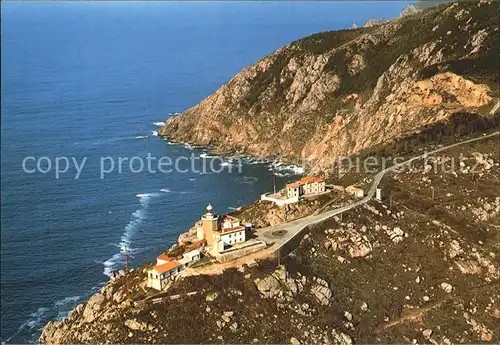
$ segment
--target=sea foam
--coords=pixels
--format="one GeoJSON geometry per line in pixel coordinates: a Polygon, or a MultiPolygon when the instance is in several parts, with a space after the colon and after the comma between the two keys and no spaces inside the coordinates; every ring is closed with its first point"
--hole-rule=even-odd
{"type": "Polygon", "coordinates": [[[135,232],[140,225],[146,218],[146,210],[152,197],[157,197],[159,193],[143,193],[136,195],[140,202],[141,206],[131,214],[131,218],[129,222],[126,226],[118,244],[120,251],[104,262],[103,263],[104,269],[102,273],[110,277],[111,277],[114,271],[121,267],[124,261],[125,249],[131,254],[135,253],[135,248],[130,248],[132,242],[132,238],[135,232]]]}
{"type": "Polygon", "coordinates": [[[74,308],[81,299],[81,296],[69,296],[55,302],[49,307],[40,307],[34,312],[30,313],[25,322],[21,324],[16,333],[5,340],[2,344],[7,343],[18,335],[24,332],[28,332],[33,336],[50,320],[54,318],[60,320],[68,316],[69,312],[74,308]]]}

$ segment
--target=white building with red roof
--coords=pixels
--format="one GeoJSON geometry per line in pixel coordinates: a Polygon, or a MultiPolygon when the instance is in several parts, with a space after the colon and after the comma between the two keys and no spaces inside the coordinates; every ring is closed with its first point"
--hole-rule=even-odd
{"type": "Polygon", "coordinates": [[[309,196],[320,194],[325,192],[326,190],[325,180],[317,177],[306,176],[301,179],[293,183],[287,184],[286,188],[287,190],[287,196],[290,198],[296,197],[309,196]]]}
{"type": "Polygon", "coordinates": [[[157,257],[156,265],[148,271],[147,284],[148,287],[161,291],[166,287],[169,278],[174,276],[193,264],[193,263],[201,259],[201,253],[197,250],[193,250],[183,254],[183,255],[177,258],[174,258],[166,254],[162,254],[157,257]]]}
{"type": "Polygon", "coordinates": [[[246,226],[241,224],[240,220],[238,218],[228,215],[218,216],[220,215],[215,214],[213,207],[209,204],[206,209],[206,213],[202,216],[200,221],[197,226],[197,236],[198,240],[206,240],[209,249],[215,254],[227,248],[246,241],[246,226]]]}

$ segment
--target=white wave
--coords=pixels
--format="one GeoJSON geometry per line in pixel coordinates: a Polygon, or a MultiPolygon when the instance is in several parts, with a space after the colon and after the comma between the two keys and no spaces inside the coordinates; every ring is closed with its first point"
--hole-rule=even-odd
{"type": "Polygon", "coordinates": [[[54,305],[58,307],[63,307],[69,304],[74,304],[82,297],[80,296],[72,296],[70,297],[66,297],[62,299],[55,302],[54,305]]]}
{"type": "Polygon", "coordinates": [[[57,320],[61,320],[67,317],[69,313],[72,309],[77,303],[80,300],[81,296],[73,296],[71,297],[67,297],[61,300],[55,302],[54,305],[55,306],[57,310],[57,314],[56,318],[57,320]]]}
{"type": "Polygon", "coordinates": [[[279,177],[286,177],[295,176],[293,175],[295,174],[291,173],[275,172],[275,175],[279,177]]]}
{"type": "Polygon", "coordinates": [[[160,191],[164,193],[168,193],[185,194],[189,194],[194,192],[188,191],[173,191],[167,188],[160,189],[160,191]]]}
{"type": "Polygon", "coordinates": [[[47,322],[54,318],[58,320],[65,318],[81,298],[81,296],[70,296],[54,302],[51,307],[39,307],[36,312],[30,313],[27,319],[18,329],[14,334],[5,340],[2,344],[11,342],[9,341],[23,332],[28,332],[31,336],[35,336],[47,322]]]}
{"type": "Polygon", "coordinates": [[[218,158],[221,156],[207,154],[207,153],[204,152],[200,154],[200,158],[218,158]]]}
{"type": "Polygon", "coordinates": [[[252,184],[258,181],[259,179],[255,177],[249,176],[244,176],[241,178],[241,182],[247,184],[252,184]]]}
{"type": "Polygon", "coordinates": [[[230,162],[223,162],[219,165],[224,166],[229,166],[233,164],[230,162]]]}
{"type": "Polygon", "coordinates": [[[43,325],[46,314],[48,313],[50,309],[45,307],[37,308],[37,311],[29,314],[28,319],[23,323],[21,325],[16,332],[2,343],[3,344],[9,343],[11,339],[12,339],[18,335],[22,332],[26,330],[29,332],[37,331],[36,330],[43,325]]]}
{"type": "Polygon", "coordinates": [[[254,159],[250,157],[247,157],[246,162],[246,164],[254,165],[261,164],[267,164],[271,163],[271,161],[266,159],[254,159]]]}
{"type": "Polygon", "coordinates": [[[152,135],[154,136],[158,136],[158,131],[152,131],[152,135]]]}
{"type": "Polygon", "coordinates": [[[131,248],[132,238],[136,230],[146,218],[146,210],[152,197],[155,197],[159,195],[158,193],[145,193],[136,195],[140,200],[141,207],[134,211],[131,215],[131,219],[124,229],[124,231],[120,239],[120,243],[118,245],[121,250],[103,263],[104,268],[103,273],[104,274],[111,277],[114,271],[121,267],[124,260],[125,250],[130,254],[134,254],[134,248],[131,248]]]}
{"type": "Polygon", "coordinates": [[[161,121],[157,122],[155,122],[152,124],[159,127],[163,127],[165,124],[165,122],[161,121]]]}
{"type": "Polygon", "coordinates": [[[30,318],[26,321],[24,325],[31,329],[35,328],[35,327],[40,325],[44,317],[44,315],[46,315],[50,309],[51,308],[42,307],[37,309],[37,311],[30,314],[30,318]]]}
{"type": "Polygon", "coordinates": [[[145,139],[148,137],[146,136],[135,136],[135,139],[145,139]]]}
{"type": "Polygon", "coordinates": [[[186,144],[185,142],[184,147],[188,149],[193,149],[193,146],[187,143],[186,144]]]}
{"type": "MultiPolygon", "coordinates": [[[[152,192],[154,193],[146,193],[140,194],[136,194],[136,197],[141,198],[139,199],[148,199],[145,201],[149,201],[152,197],[154,197],[158,196],[158,193],[152,192]]],[[[141,200],[141,204],[143,201],[141,200]]]]}
{"type": "MultiPolygon", "coordinates": [[[[283,176],[300,175],[304,174],[304,168],[300,166],[294,165],[287,165],[280,163],[282,164],[276,164],[274,165],[274,169],[276,173],[277,176],[282,176],[279,174],[283,174],[283,176]]],[[[271,166],[270,170],[273,170],[271,166]]]]}
{"type": "Polygon", "coordinates": [[[189,178],[189,181],[196,181],[196,178],[189,178]]]}

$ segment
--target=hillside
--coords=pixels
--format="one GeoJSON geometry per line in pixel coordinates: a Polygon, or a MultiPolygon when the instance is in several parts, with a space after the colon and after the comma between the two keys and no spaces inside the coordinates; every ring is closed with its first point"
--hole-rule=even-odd
{"type": "Polygon", "coordinates": [[[497,61],[500,51],[499,2],[465,2],[438,6],[412,16],[405,17],[380,25],[357,29],[319,33],[284,46],[241,72],[202,102],[178,116],[170,118],[159,133],[173,140],[199,145],[209,145],[223,152],[241,151],[256,156],[276,156],[308,166],[313,172],[326,171],[333,165],[335,157],[347,155],[419,132],[424,127],[445,122],[455,113],[466,113],[475,117],[486,116],[494,106],[500,80],[497,61]]]}
{"type": "MultiPolygon", "coordinates": [[[[312,227],[300,240],[298,247],[282,260],[279,268],[275,260],[259,261],[257,267],[241,266],[215,274],[191,275],[176,281],[167,291],[153,296],[143,289],[147,266],[138,269],[109,283],[86,302],[77,306],[67,319],[50,323],[44,328],[40,343],[191,343],[257,343],[286,344],[418,343],[448,344],[457,343],[498,343],[500,311],[497,302],[499,275],[498,268],[500,198],[498,194],[500,144],[497,135],[416,161],[410,167],[385,175],[381,185],[387,197],[381,202],[373,200],[364,205],[312,227]],[[126,280],[132,292],[133,306],[127,304],[126,280]]],[[[415,151],[425,150],[437,143],[412,146],[415,151]]]]}

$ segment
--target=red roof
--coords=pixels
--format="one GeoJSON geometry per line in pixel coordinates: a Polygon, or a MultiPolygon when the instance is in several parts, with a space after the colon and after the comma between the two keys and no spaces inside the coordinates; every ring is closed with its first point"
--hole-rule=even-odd
{"type": "Polygon", "coordinates": [[[164,264],[158,265],[155,266],[155,270],[160,274],[167,272],[176,268],[180,266],[180,263],[177,261],[171,261],[164,264]]]}
{"type": "Polygon", "coordinates": [[[226,233],[232,232],[235,231],[241,231],[245,229],[245,227],[241,225],[238,226],[229,228],[221,228],[217,230],[215,230],[215,232],[226,233]]]}
{"type": "Polygon", "coordinates": [[[158,260],[166,261],[170,261],[174,260],[174,258],[169,256],[166,254],[162,254],[157,257],[158,260]]]}
{"type": "Polygon", "coordinates": [[[206,245],[206,240],[205,239],[198,241],[194,242],[190,245],[185,247],[185,251],[187,252],[198,248],[204,245],[206,245]]]}
{"type": "Polygon", "coordinates": [[[290,184],[287,184],[287,187],[294,188],[296,188],[303,185],[311,183],[316,183],[324,182],[324,179],[310,176],[306,176],[301,179],[300,180],[290,184]]]}

